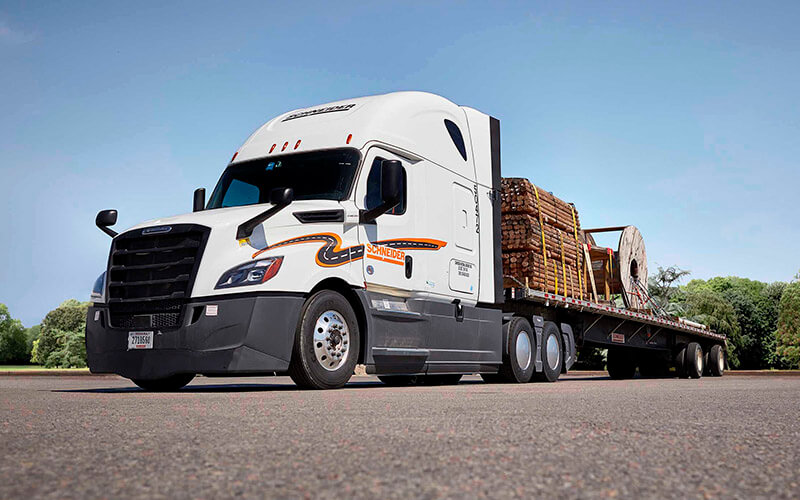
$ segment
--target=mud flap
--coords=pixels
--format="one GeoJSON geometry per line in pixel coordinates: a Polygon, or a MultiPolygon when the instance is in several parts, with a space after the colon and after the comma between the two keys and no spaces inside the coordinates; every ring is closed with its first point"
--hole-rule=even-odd
{"type": "Polygon", "coordinates": [[[564,357],[563,372],[567,372],[576,361],[576,347],[572,328],[569,324],[561,323],[560,328],[562,334],[564,349],[564,357]]]}

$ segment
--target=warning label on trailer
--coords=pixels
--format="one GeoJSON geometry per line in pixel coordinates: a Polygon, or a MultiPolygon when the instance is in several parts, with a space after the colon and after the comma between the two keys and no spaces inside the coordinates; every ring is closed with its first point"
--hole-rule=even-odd
{"type": "Polygon", "coordinates": [[[612,333],[611,336],[611,341],[615,343],[625,343],[625,338],[624,334],[616,333],[612,333]]]}

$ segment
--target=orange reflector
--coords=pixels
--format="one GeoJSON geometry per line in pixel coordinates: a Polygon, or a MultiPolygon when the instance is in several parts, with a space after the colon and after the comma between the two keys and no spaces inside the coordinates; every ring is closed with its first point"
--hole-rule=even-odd
{"type": "Polygon", "coordinates": [[[269,151],[269,153],[272,153],[276,147],[276,144],[273,144],[269,151]]]}
{"type": "Polygon", "coordinates": [[[232,163],[234,161],[238,154],[238,150],[237,152],[235,152],[231,160],[229,161],[232,163]]]}
{"type": "Polygon", "coordinates": [[[301,142],[302,141],[298,139],[295,145],[294,146],[295,151],[299,146],[301,142]]]}
{"type": "Polygon", "coordinates": [[[346,144],[350,144],[350,143],[352,139],[352,134],[349,134],[346,141],[346,144]]]}
{"type": "Polygon", "coordinates": [[[286,142],[285,142],[281,150],[281,151],[285,151],[285,149],[286,149],[288,145],[288,141],[286,142]]]}

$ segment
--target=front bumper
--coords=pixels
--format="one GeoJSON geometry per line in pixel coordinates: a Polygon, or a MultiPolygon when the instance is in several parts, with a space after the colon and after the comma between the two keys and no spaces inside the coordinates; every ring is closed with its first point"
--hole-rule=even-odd
{"type": "Polygon", "coordinates": [[[298,321],[304,300],[303,296],[286,294],[192,301],[186,305],[181,328],[166,330],[139,328],[134,330],[154,330],[153,349],[128,350],[128,329],[111,328],[107,306],[99,305],[90,306],[87,316],[86,341],[88,363],[91,373],[115,373],[127,378],[148,379],[161,378],[180,373],[207,374],[252,374],[287,371],[298,321]]]}

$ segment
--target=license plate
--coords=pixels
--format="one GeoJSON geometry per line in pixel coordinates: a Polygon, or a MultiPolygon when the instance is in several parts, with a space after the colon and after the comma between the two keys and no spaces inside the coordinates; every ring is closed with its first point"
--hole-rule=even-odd
{"type": "Polygon", "coordinates": [[[153,349],[153,331],[133,331],[129,332],[128,341],[128,349],[153,349]]]}

